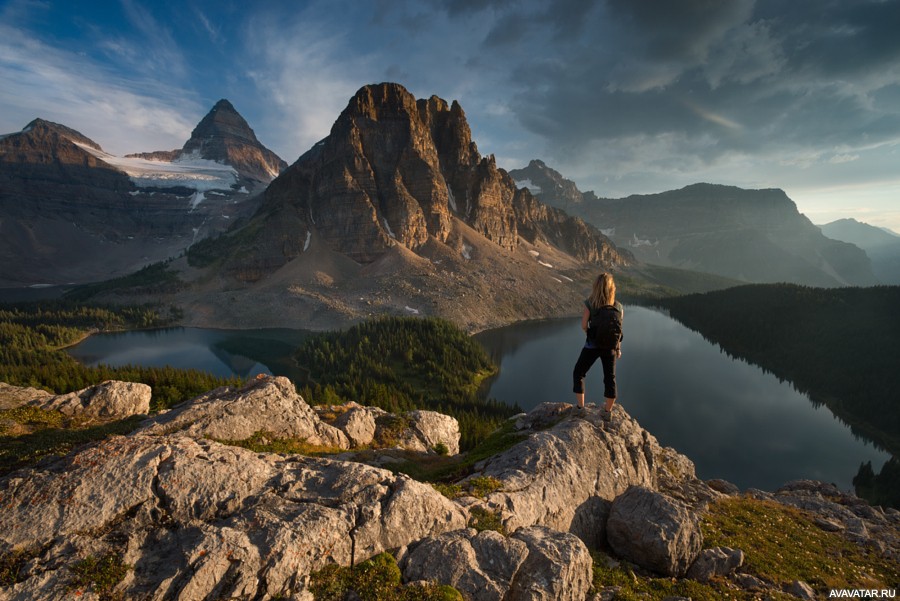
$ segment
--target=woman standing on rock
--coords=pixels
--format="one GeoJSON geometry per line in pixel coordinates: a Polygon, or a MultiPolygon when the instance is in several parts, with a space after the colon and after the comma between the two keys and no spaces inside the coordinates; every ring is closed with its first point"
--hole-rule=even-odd
{"type": "Polygon", "coordinates": [[[585,393],[584,380],[588,371],[599,357],[603,368],[605,406],[601,417],[608,422],[616,399],[615,364],[617,358],[621,356],[622,320],[624,309],[615,299],[616,286],[612,274],[602,272],[595,281],[590,297],[584,301],[584,308],[581,325],[587,336],[573,372],[573,389],[578,407],[583,409],[585,402],[585,393]]]}

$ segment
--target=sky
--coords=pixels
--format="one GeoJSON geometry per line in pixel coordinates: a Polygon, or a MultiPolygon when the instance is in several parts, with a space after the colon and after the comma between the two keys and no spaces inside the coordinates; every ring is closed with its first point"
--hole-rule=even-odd
{"type": "Polygon", "coordinates": [[[418,98],[436,96],[462,104],[480,152],[495,155],[499,166],[513,170],[539,158],[587,191],[609,198],[660,192],[699,182],[784,190],[817,225],[845,217],[900,231],[900,0],[555,0],[268,0],[261,2],[222,0],[0,0],[0,133],[19,131],[36,116],[72,127],[115,154],[179,148],[218,99],[227,98],[251,125],[260,141],[290,163],[325,136],[356,90],[369,83],[398,82],[418,98]]]}

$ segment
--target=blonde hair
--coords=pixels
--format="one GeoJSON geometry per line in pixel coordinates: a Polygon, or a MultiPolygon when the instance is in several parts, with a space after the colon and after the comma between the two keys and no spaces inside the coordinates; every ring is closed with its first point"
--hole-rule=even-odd
{"type": "Polygon", "coordinates": [[[614,305],[615,301],[616,287],[615,283],[611,274],[607,273],[601,273],[595,280],[591,294],[588,300],[591,305],[594,309],[607,305],[614,305]]]}

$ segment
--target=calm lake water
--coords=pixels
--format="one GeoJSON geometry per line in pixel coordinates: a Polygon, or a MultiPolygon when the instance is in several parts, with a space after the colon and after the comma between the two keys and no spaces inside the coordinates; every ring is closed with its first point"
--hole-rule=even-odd
{"type": "MultiPolygon", "coordinates": [[[[724,478],[743,488],[753,487],[772,490],[791,479],[810,478],[834,483],[848,491],[861,462],[871,461],[877,473],[890,456],[855,436],[823,406],[817,408],[790,385],[752,365],[731,358],[697,334],[664,314],[640,307],[625,308],[623,355],[616,366],[620,403],[665,446],[671,446],[694,460],[700,478],[724,478]]],[[[197,368],[224,376],[252,377],[260,373],[273,373],[297,380],[302,377],[288,355],[310,333],[293,330],[236,331],[175,328],[162,330],[96,335],[69,350],[74,357],[87,364],[132,364],[197,368]]],[[[578,318],[521,324],[481,333],[476,337],[501,366],[501,374],[490,384],[489,396],[528,409],[544,401],[573,402],[571,373],[584,339],[578,318]]],[[[602,372],[598,362],[587,376],[587,402],[602,402],[602,372]]]]}

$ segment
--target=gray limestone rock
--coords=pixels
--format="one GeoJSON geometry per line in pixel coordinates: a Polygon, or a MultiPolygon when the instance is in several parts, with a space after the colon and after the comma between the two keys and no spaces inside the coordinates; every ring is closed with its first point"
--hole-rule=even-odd
{"type": "Polygon", "coordinates": [[[54,396],[53,394],[46,391],[34,388],[13,386],[5,382],[0,382],[0,410],[12,409],[28,403],[31,401],[44,401],[54,396]]]}
{"type": "Polygon", "coordinates": [[[342,413],[336,420],[333,425],[344,433],[350,441],[353,447],[363,447],[371,444],[375,436],[376,428],[375,413],[368,408],[357,405],[342,413]]]}
{"type": "Polygon", "coordinates": [[[440,444],[446,445],[449,455],[455,455],[459,453],[460,431],[458,421],[453,417],[432,411],[420,410],[414,410],[405,414],[410,423],[410,428],[422,443],[425,450],[433,450],[440,444]]]}
{"type": "Polygon", "coordinates": [[[476,601],[569,601],[583,601],[591,586],[591,557],[583,543],[575,536],[541,527],[530,527],[518,531],[508,538],[492,531],[477,532],[471,528],[428,538],[411,547],[403,562],[403,577],[408,580],[430,579],[453,586],[467,598],[476,601]]]}
{"type": "Polygon", "coordinates": [[[180,405],[168,412],[153,419],[142,431],[149,434],[167,434],[177,432],[196,437],[208,437],[220,440],[244,440],[261,431],[277,437],[305,439],[309,444],[344,449],[350,448],[350,442],[343,432],[323,422],[297,392],[289,379],[282,377],[267,377],[258,379],[239,389],[223,388],[212,391],[180,405]]]}
{"type": "Polygon", "coordinates": [[[806,601],[815,601],[817,598],[815,591],[806,582],[795,580],[789,588],[788,592],[797,597],[806,601]]]}
{"type": "Polygon", "coordinates": [[[473,601],[499,601],[506,598],[512,581],[529,554],[528,546],[523,542],[489,530],[478,533],[473,529],[465,529],[427,538],[412,546],[403,564],[404,579],[411,580],[432,579],[455,588],[473,601]]]}
{"type": "Polygon", "coordinates": [[[700,529],[698,515],[681,502],[644,487],[634,486],[613,501],[607,526],[607,538],[612,549],[620,556],[640,566],[668,576],[683,576],[700,553],[703,538],[700,529]]]}
{"type": "Polygon", "coordinates": [[[744,553],[739,549],[733,549],[726,547],[718,547],[703,550],[686,573],[687,577],[702,582],[707,582],[713,577],[730,575],[743,565],[744,559],[744,553]]]}
{"type": "Polygon", "coordinates": [[[30,400],[28,404],[44,410],[57,410],[67,416],[107,420],[123,419],[135,415],[143,415],[149,413],[152,392],[150,386],[140,383],[126,382],[109,380],[96,385],[72,393],[47,397],[40,397],[30,400]]]}
{"type": "Polygon", "coordinates": [[[673,450],[662,446],[618,405],[614,410],[615,432],[603,429],[599,408],[589,406],[582,417],[573,416],[570,404],[542,404],[530,414],[516,419],[527,438],[511,448],[476,465],[474,476],[489,476],[501,481],[502,487],[484,497],[492,507],[500,511],[507,532],[535,524],[576,534],[590,547],[605,539],[604,526],[608,504],[634,484],[676,495],[709,499],[718,495],[695,476],[693,463],[673,450]],[[532,426],[546,428],[534,431],[526,430],[532,426]]]}
{"type": "Polygon", "coordinates": [[[587,548],[581,540],[572,534],[555,531],[544,527],[534,526],[516,531],[511,538],[524,542],[528,548],[528,556],[512,583],[507,601],[581,601],[585,599],[592,585],[592,559],[587,548]]]}
{"type": "Polygon", "coordinates": [[[174,599],[290,597],[304,592],[308,574],[330,563],[349,565],[391,548],[399,547],[430,535],[463,528],[467,519],[463,510],[425,484],[366,465],[322,459],[265,454],[182,436],[135,435],[112,438],[64,458],[0,478],[0,555],[16,549],[29,549],[36,553],[22,582],[0,588],[0,599],[66,598],[71,577],[68,566],[90,554],[112,553],[134,567],[117,589],[127,598],[174,599]]]}

